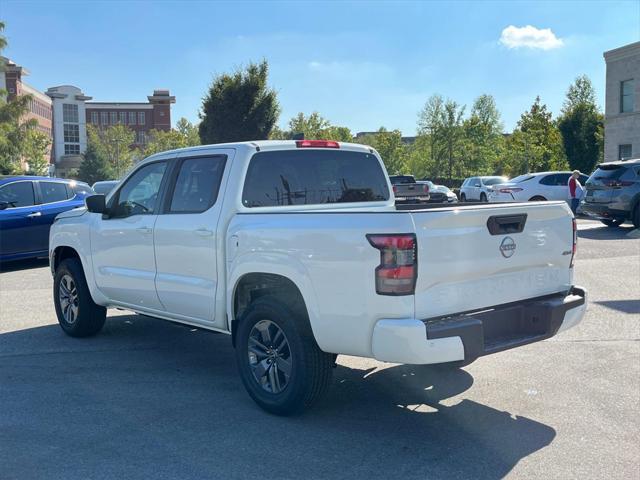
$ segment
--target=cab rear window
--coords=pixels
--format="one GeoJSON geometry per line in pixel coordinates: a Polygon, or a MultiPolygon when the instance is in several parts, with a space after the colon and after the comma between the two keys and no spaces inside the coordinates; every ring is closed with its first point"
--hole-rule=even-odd
{"type": "Polygon", "coordinates": [[[243,190],[242,203],[246,207],[289,206],[384,201],[389,199],[390,195],[385,174],[377,158],[371,153],[334,150],[295,149],[297,150],[268,151],[256,153],[252,158],[248,169],[243,190]]]}

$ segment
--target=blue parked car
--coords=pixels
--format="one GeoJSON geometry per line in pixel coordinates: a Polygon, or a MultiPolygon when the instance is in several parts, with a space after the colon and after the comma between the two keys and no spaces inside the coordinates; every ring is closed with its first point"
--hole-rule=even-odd
{"type": "Polygon", "coordinates": [[[47,256],[50,227],[58,214],[71,209],[84,206],[84,198],[95,193],[88,184],[67,179],[30,176],[20,176],[4,177],[0,176],[0,262],[29,258],[47,256]]]}

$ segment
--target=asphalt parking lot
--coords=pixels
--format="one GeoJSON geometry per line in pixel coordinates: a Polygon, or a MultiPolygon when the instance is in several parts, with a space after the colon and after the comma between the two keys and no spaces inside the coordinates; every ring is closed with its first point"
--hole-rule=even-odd
{"type": "Polygon", "coordinates": [[[437,478],[640,478],[640,232],[629,226],[612,230],[596,222],[580,220],[576,282],[590,290],[590,305],[584,323],[550,340],[481,359],[464,369],[447,373],[435,368],[391,365],[353,357],[340,357],[331,392],[318,407],[299,417],[281,418],[262,413],[245,392],[237,375],[229,337],[121,312],[111,312],[103,333],[89,340],[66,337],[57,324],[51,298],[51,278],[46,261],[12,263],[0,273],[0,479],[203,478],[383,478],[414,479],[437,478]]]}

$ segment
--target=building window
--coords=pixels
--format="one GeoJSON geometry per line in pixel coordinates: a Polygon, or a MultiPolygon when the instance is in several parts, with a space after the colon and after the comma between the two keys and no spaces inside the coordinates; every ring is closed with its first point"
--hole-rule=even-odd
{"type": "Polygon", "coordinates": [[[632,145],[630,144],[623,144],[619,145],[619,160],[627,160],[631,158],[632,156],[632,145]]]}
{"type": "Polygon", "coordinates": [[[63,104],[63,122],[78,123],[78,104],[63,104]]]}
{"type": "Polygon", "coordinates": [[[64,124],[64,142],[77,143],[79,142],[79,124],[64,124]]]}
{"type": "Polygon", "coordinates": [[[137,134],[137,143],[142,145],[146,143],[146,135],[144,131],[138,131],[137,134]]]}
{"type": "Polygon", "coordinates": [[[140,125],[144,125],[146,124],[145,117],[145,112],[138,112],[138,124],[140,125]]]}
{"type": "Polygon", "coordinates": [[[108,123],[108,112],[100,112],[101,120],[101,124],[103,125],[107,125],[108,123]]]}
{"type": "Polygon", "coordinates": [[[136,125],[136,112],[129,112],[129,125],[136,125]]]}
{"type": "Polygon", "coordinates": [[[79,155],[80,153],[80,145],[78,144],[65,144],[65,155],[79,155]]]}
{"type": "Polygon", "coordinates": [[[113,125],[117,124],[118,118],[117,112],[110,112],[110,123],[113,125]]]}
{"type": "Polygon", "coordinates": [[[99,121],[99,117],[98,112],[91,112],[91,123],[97,125],[99,121]]]}
{"type": "Polygon", "coordinates": [[[126,125],[127,121],[127,112],[119,112],[119,123],[126,125]]]}
{"type": "Polygon", "coordinates": [[[634,108],[633,80],[628,80],[620,82],[620,112],[622,113],[633,112],[634,108]]]}

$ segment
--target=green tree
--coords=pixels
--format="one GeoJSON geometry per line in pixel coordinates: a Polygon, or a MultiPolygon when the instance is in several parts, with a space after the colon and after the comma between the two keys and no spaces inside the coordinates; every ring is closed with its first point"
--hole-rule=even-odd
{"type": "Polygon", "coordinates": [[[402,141],[402,133],[398,130],[389,131],[385,128],[382,127],[374,133],[358,138],[358,143],[369,145],[375,149],[381,157],[389,174],[391,175],[405,173],[407,154],[407,150],[402,141]]]}
{"type": "Polygon", "coordinates": [[[176,125],[176,130],[184,137],[186,142],[186,146],[193,146],[200,145],[200,139],[199,135],[198,126],[191,123],[186,118],[182,117],[178,121],[176,125]]]}
{"type": "Polygon", "coordinates": [[[84,154],[83,155],[83,160],[77,173],[77,177],[78,179],[87,183],[92,184],[98,181],[113,179],[115,176],[108,160],[98,149],[94,142],[90,141],[84,154]]]}
{"type": "Polygon", "coordinates": [[[102,129],[98,129],[91,125],[87,126],[88,143],[94,146],[97,153],[107,159],[114,177],[118,179],[132,166],[135,152],[132,146],[135,139],[135,132],[125,125],[115,125],[102,129]]]}
{"type": "Polygon", "coordinates": [[[462,153],[463,148],[464,132],[462,123],[465,107],[452,100],[447,100],[442,111],[441,136],[440,140],[442,143],[447,166],[447,174],[450,182],[453,177],[455,167],[459,176],[464,168],[462,153]]]}
{"type": "Polygon", "coordinates": [[[576,78],[573,84],[569,87],[558,122],[558,127],[561,133],[566,156],[571,169],[577,169],[589,173],[593,171],[597,163],[601,160],[599,131],[603,124],[603,116],[596,103],[595,92],[589,77],[583,75],[576,78]]]}
{"type": "Polygon", "coordinates": [[[51,143],[49,137],[43,133],[35,129],[29,129],[25,136],[22,151],[22,159],[28,164],[28,173],[35,175],[46,175],[48,172],[49,162],[48,149],[51,143]]]}
{"type": "Polygon", "coordinates": [[[508,142],[508,152],[510,169],[509,173],[513,175],[522,173],[555,170],[563,170],[568,168],[560,132],[552,119],[552,113],[548,110],[546,105],[541,103],[539,95],[529,111],[523,113],[515,129],[508,142]]]}
{"type": "Polygon", "coordinates": [[[463,121],[465,144],[464,148],[465,168],[461,176],[495,173],[498,168],[499,161],[503,153],[504,143],[502,132],[503,127],[500,118],[500,114],[497,108],[493,96],[484,94],[474,101],[469,118],[463,121]]]}
{"type": "Polygon", "coordinates": [[[201,143],[206,144],[253,140],[267,139],[278,119],[280,111],[276,92],[267,86],[268,66],[266,60],[258,64],[250,63],[244,70],[240,69],[231,74],[222,74],[214,79],[203,101],[199,131],[201,143]]]}
{"type": "Polygon", "coordinates": [[[442,137],[443,128],[443,116],[445,100],[441,95],[435,94],[430,97],[425,104],[418,117],[418,137],[417,141],[422,148],[415,149],[429,154],[430,176],[434,177],[440,175],[440,167],[444,157],[442,137]]]}
{"type": "Polygon", "coordinates": [[[347,127],[343,127],[332,125],[330,121],[321,116],[318,112],[313,112],[308,116],[301,112],[291,119],[288,124],[289,130],[282,130],[275,126],[270,136],[271,139],[292,139],[296,135],[303,134],[305,139],[319,139],[349,142],[353,142],[353,136],[351,132],[347,127]]]}

